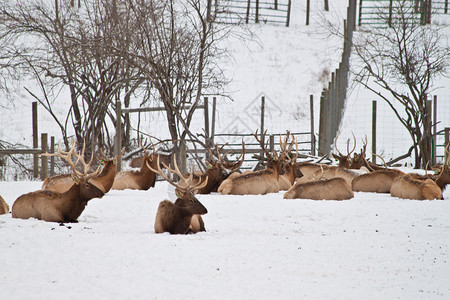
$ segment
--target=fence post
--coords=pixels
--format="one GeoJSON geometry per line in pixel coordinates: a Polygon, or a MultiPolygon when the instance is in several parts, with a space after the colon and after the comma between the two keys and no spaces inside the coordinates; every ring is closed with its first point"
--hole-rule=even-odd
{"type": "Polygon", "coordinates": [[[286,27],[289,27],[290,23],[291,7],[291,0],[288,1],[287,16],[286,23],[286,27]]]}
{"type": "Polygon", "coordinates": [[[259,23],[259,0],[256,0],[256,10],[255,19],[255,23],[259,23]]]}
{"type": "Polygon", "coordinates": [[[376,163],[376,129],[377,109],[377,102],[378,101],[374,100],[372,102],[372,162],[375,163],[376,163]]]}
{"type": "Polygon", "coordinates": [[[121,102],[118,100],[116,103],[116,128],[115,149],[115,154],[118,158],[116,167],[118,172],[119,171],[121,170],[121,165],[122,161],[120,153],[121,153],[122,143],[122,130],[121,117],[122,113],[121,106],[121,102]]]}
{"type": "Polygon", "coordinates": [[[265,96],[262,96],[261,101],[261,120],[260,127],[261,133],[260,131],[261,138],[262,138],[264,131],[264,122],[265,106],[265,96]]]}
{"type": "Polygon", "coordinates": [[[307,0],[306,5],[306,25],[309,25],[309,21],[310,9],[310,0],[307,0]]]}
{"type": "Polygon", "coordinates": [[[247,1],[247,5],[246,20],[246,24],[250,23],[249,22],[249,18],[250,10],[251,0],[249,0],[247,1]]]}
{"type": "MultiPolygon", "coordinates": [[[[205,125],[204,123],[205,131],[205,143],[207,147],[210,147],[210,138],[209,113],[209,108],[208,97],[204,97],[204,119],[205,125]]],[[[208,154],[206,148],[206,155],[208,154]]]]}
{"type": "Polygon", "coordinates": [[[310,95],[310,121],[311,139],[311,155],[315,156],[316,155],[315,150],[315,141],[314,122],[314,106],[313,95],[310,95]]]}
{"type": "MultiPolygon", "coordinates": [[[[32,105],[32,122],[33,142],[33,148],[36,149],[38,148],[38,117],[37,102],[33,102],[32,105]]],[[[39,158],[37,154],[34,154],[33,156],[34,158],[33,178],[38,178],[39,176],[39,158]]]]}
{"type": "Polygon", "coordinates": [[[432,161],[433,165],[436,164],[436,146],[437,136],[436,138],[437,132],[437,97],[438,96],[434,95],[433,100],[433,116],[432,127],[433,133],[432,131],[433,136],[432,141],[432,161]]]}
{"type": "MultiPolygon", "coordinates": [[[[41,165],[42,163],[41,170],[41,180],[43,180],[48,177],[48,157],[46,156],[41,156],[41,165]]],[[[46,133],[42,133],[41,136],[41,142],[42,152],[44,153],[48,152],[48,134],[46,133]]]]}
{"type": "Polygon", "coordinates": [[[274,148],[275,144],[275,137],[272,133],[269,137],[269,150],[272,154],[272,150],[273,151],[275,147],[274,148]]]}
{"type": "Polygon", "coordinates": [[[213,146],[214,144],[215,126],[216,108],[216,97],[213,97],[212,117],[211,132],[211,142],[213,146]]]}
{"type": "MultiPolygon", "coordinates": [[[[445,128],[445,134],[444,151],[444,162],[447,161],[449,154],[449,152],[447,151],[446,151],[450,145],[449,146],[450,136],[450,127],[446,127],[448,128],[445,128]]],[[[448,150],[450,151],[450,149],[448,150]]]]}
{"type": "MultiPolygon", "coordinates": [[[[52,156],[50,158],[50,171],[49,175],[51,176],[55,175],[54,169],[55,167],[55,158],[56,157],[52,156]]],[[[55,153],[55,137],[53,136],[51,136],[50,152],[53,153],[55,153]]]]}
{"type": "Polygon", "coordinates": [[[325,11],[329,11],[329,4],[328,0],[324,0],[324,9],[325,11]]]}

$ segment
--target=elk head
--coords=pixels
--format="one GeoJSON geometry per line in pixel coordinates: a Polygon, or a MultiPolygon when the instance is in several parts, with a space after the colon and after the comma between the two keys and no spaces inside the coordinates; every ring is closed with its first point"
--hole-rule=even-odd
{"type": "Polygon", "coordinates": [[[356,139],[352,132],[354,142],[354,146],[352,150],[350,152],[349,148],[349,144],[350,142],[348,139],[347,144],[347,154],[345,155],[341,153],[338,149],[337,145],[337,141],[339,136],[339,133],[336,137],[334,143],[335,149],[338,153],[340,155],[332,154],[332,155],[337,161],[338,159],[338,165],[339,167],[348,168],[350,167],[350,156],[356,148],[356,139]]]}

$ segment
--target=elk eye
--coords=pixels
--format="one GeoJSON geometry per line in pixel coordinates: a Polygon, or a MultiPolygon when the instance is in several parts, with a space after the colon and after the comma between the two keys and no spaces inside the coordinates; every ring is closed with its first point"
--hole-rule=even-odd
{"type": "Polygon", "coordinates": [[[192,199],[189,200],[190,203],[194,203],[194,200],[192,199]]]}

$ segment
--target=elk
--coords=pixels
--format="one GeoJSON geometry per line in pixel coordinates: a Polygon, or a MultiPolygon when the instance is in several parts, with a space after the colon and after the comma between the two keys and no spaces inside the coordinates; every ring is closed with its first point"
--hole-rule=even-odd
{"type": "Polygon", "coordinates": [[[449,146],[447,146],[445,150],[446,155],[446,158],[443,164],[438,176],[434,178],[435,181],[438,186],[443,190],[447,184],[450,184],[450,172],[449,159],[450,155],[449,150],[449,146]]]}
{"type": "MultiPolygon", "coordinates": [[[[144,155],[138,157],[136,157],[131,160],[129,164],[130,167],[133,168],[140,168],[143,166],[144,162],[144,155]]],[[[168,154],[170,155],[164,154],[159,153],[155,155],[158,157],[155,159],[159,158],[160,162],[166,164],[166,165],[170,165],[171,164],[171,160],[172,154],[168,154]]]]}
{"type": "Polygon", "coordinates": [[[173,203],[167,200],[160,202],[156,215],[154,228],[156,233],[161,233],[168,232],[172,234],[179,234],[196,233],[200,231],[206,231],[201,215],[206,214],[207,210],[199,201],[195,196],[196,191],[206,186],[208,179],[199,178],[197,182],[193,178],[193,172],[192,170],[187,178],[182,175],[177,165],[175,155],[174,158],[174,165],[175,169],[171,169],[163,163],[161,164],[172,174],[176,174],[180,179],[179,183],[175,183],[162,171],[158,159],[156,164],[157,169],[148,166],[151,170],[164,178],[167,182],[176,187],[177,200],[173,203]]]}
{"type": "Polygon", "coordinates": [[[283,199],[301,199],[324,200],[345,200],[353,198],[354,194],[347,182],[344,178],[337,177],[326,180],[311,181],[304,183],[300,183],[298,182],[293,186],[284,194],[283,199]]]}
{"type": "Polygon", "coordinates": [[[386,193],[390,193],[391,187],[393,183],[397,177],[405,175],[402,171],[395,169],[389,169],[385,169],[375,170],[375,171],[361,175],[353,179],[352,184],[352,190],[358,192],[367,192],[386,193]]]}
{"type": "Polygon", "coordinates": [[[264,144],[265,136],[267,132],[266,129],[260,141],[257,136],[257,130],[254,135],[256,139],[260,144],[261,148],[265,152],[267,160],[267,165],[266,169],[240,174],[236,172],[232,174],[225,180],[221,184],[218,189],[218,192],[225,195],[230,194],[237,195],[254,194],[252,195],[271,193],[276,193],[280,191],[278,180],[281,170],[282,165],[286,157],[284,153],[278,157],[275,151],[271,155],[264,144]]]}
{"type": "MultiPolygon", "coordinates": [[[[93,178],[91,178],[90,182],[102,190],[106,194],[111,189],[116,173],[116,167],[117,161],[119,156],[116,156],[112,159],[107,158],[102,149],[100,149],[101,156],[100,157],[100,165],[103,165],[103,169],[99,175],[93,178]]],[[[71,174],[62,174],[48,177],[44,181],[42,186],[42,190],[45,190],[62,193],[70,189],[74,183],[71,174]]],[[[125,150],[124,148],[120,156],[122,156],[125,150]]]]}
{"type": "Polygon", "coordinates": [[[77,222],[77,219],[84,210],[89,200],[103,196],[104,192],[89,181],[99,174],[99,169],[89,174],[90,165],[92,162],[92,157],[89,163],[84,162],[84,145],[82,155],[75,153],[75,144],[73,141],[72,147],[68,152],[64,152],[58,147],[56,154],[45,154],[49,156],[56,155],[66,160],[73,170],[73,181],[75,182],[68,191],[61,193],[43,190],[27,193],[17,198],[12,207],[12,217],[24,219],[32,218],[52,222],[77,222]],[[84,168],[84,172],[77,171],[76,166],[80,161],[84,168]],[[75,163],[71,160],[73,155],[78,158],[75,163]]]}
{"type": "Polygon", "coordinates": [[[421,200],[425,200],[442,199],[442,192],[440,187],[436,183],[436,182],[426,176],[422,176],[415,174],[406,174],[406,175],[397,177],[394,181],[391,187],[390,192],[391,196],[397,197],[405,199],[421,200]]]}
{"type": "MultiPolygon", "coordinates": [[[[230,175],[239,169],[242,164],[244,160],[245,154],[245,145],[242,141],[242,150],[241,154],[236,161],[232,162],[226,162],[226,155],[220,154],[226,144],[219,148],[216,143],[215,148],[216,154],[215,156],[209,148],[208,151],[210,155],[210,159],[207,160],[207,164],[208,168],[203,174],[193,175],[195,180],[201,178],[203,179],[208,178],[207,184],[202,188],[197,191],[197,194],[209,194],[212,192],[217,192],[218,188],[223,181],[227,179],[230,175]],[[216,156],[217,159],[213,158],[216,156]]],[[[189,174],[184,174],[184,177],[189,177],[189,174]]]]}
{"type": "Polygon", "coordinates": [[[147,190],[151,187],[155,187],[156,178],[156,174],[148,166],[150,165],[154,170],[156,167],[157,156],[153,146],[153,152],[149,156],[147,153],[148,148],[146,148],[141,144],[141,145],[144,150],[144,163],[139,171],[133,170],[121,171],[116,174],[112,187],[113,190],[123,190],[127,189],[142,190],[147,190]]]}
{"type": "Polygon", "coordinates": [[[3,214],[7,214],[9,211],[9,206],[4,199],[0,196],[0,215],[3,214]]]}
{"type": "Polygon", "coordinates": [[[293,135],[288,132],[286,138],[283,143],[280,136],[280,148],[282,153],[287,153],[290,158],[282,167],[282,173],[279,177],[278,181],[280,190],[288,190],[294,183],[296,179],[302,177],[303,174],[300,169],[296,163],[298,156],[298,145],[293,135]],[[292,148],[295,143],[296,149],[295,157],[291,158],[290,152],[292,148]],[[289,136],[292,136],[292,141],[290,147],[286,149],[289,136]]]}

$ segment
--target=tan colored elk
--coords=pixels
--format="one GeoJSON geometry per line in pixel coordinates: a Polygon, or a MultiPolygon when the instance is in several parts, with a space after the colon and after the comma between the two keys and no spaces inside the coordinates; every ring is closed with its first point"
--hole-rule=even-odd
{"type": "MultiPolygon", "coordinates": [[[[101,172],[97,177],[91,178],[90,182],[102,190],[106,194],[111,189],[116,173],[116,167],[117,161],[119,156],[116,156],[112,159],[107,158],[102,149],[100,151],[101,155],[99,161],[100,159],[100,165],[103,165],[103,168],[101,172]]],[[[74,183],[72,178],[72,174],[61,174],[49,177],[48,177],[43,181],[42,190],[45,190],[62,193],[67,191],[71,188],[74,183]]],[[[120,155],[123,155],[125,148],[120,155]]]]}
{"type": "Polygon", "coordinates": [[[112,187],[113,190],[123,190],[127,189],[142,190],[147,190],[151,187],[154,187],[156,180],[156,175],[148,166],[150,165],[154,170],[156,167],[157,155],[155,154],[155,150],[153,146],[153,153],[147,154],[148,147],[146,148],[141,144],[141,145],[144,150],[144,163],[139,171],[131,170],[121,171],[116,174],[112,187]]]}
{"type": "Polygon", "coordinates": [[[433,180],[428,177],[415,174],[406,174],[406,175],[397,177],[394,181],[391,187],[390,192],[391,196],[397,197],[405,199],[420,200],[425,200],[442,199],[442,192],[439,186],[433,180]]]}
{"type": "Polygon", "coordinates": [[[350,187],[345,179],[338,177],[330,179],[324,180],[312,181],[304,183],[297,183],[293,186],[284,194],[283,199],[301,199],[324,200],[345,200],[353,198],[354,194],[350,187]]]}
{"type": "Polygon", "coordinates": [[[352,180],[352,190],[358,192],[367,192],[386,193],[390,193],[391,187],[397,177],[405,175],[405,173],[399,170],[395,169],[382,169],[376,170],[372,172],[361,175],[352,180]]]}
{"type": "Polygon", "coordinates": [[[4,199],[0,196],[0,215],[3,214],[7,214],[9,211],[9,206],[4,199]]]}
{"type": "Polygon", "coordinates": [[[104,192],[91,183],[90,179],[98,175],[99,171],[98,168],[95,172],[89,173],[90,166],[92,159],[88,164],[84,160],[84,146],[81,156],[75,152],[75,144],[73,141],[72,147],[68,152],[64,152],[58,147],[56,154],[46,154],[49,156],[56,155],[66,160],[73,170],[73,179],[75,183],[69,190],[63,193],[41,190],[25,194],[17,198],[12,207],[12,217],[24,219],[33,218],[46,221],[55,222],[77,222],[77,219],[84,210],[89,200],[103,196],[104,192]],[[76,166],[80,162],[83,164],[84,172],[78,171],[76,166]],[[72,162],[72,154],[77,158],[76,162],[72,162]]]}
{"type": "Polygon", "coordinates": [[[236,172],[232,174],[225,180],[221,184],[218,189],[219,193],[226,195],[230,194],[235,195],[242,195],[251,194],[255,195],[260,194],[275,193],[280,190],[278,180],[281,173],[281,168],[286,159],[286,154],[282,153],[279,158],[274,150],[272,155],[267,149],[264,143],[267,131],[266,129],[261,139],[258,139],[257,132],[254,135],[257,141],[259,142],[262,149],[265,153],[267,160],[267,164],[266,169],[240,174],[236,172]]]}
{"type": "Polygon", "coordinates": [[[176,174],[180,179],[179,183],[174,183],[161,169],[159,162],[156,164],[157,170],[150,167],[153,171],[161,176],[172,185],[176,187],[177,200],[173,203],[167,200],[160,202],[156,215],[154,228],[156,233],[161,233],[168,232],[172,234],[179,234],[196,233],[200,231],[205,231],[205,227],[201,215],[206,214],[208,210],[198,200],[195,196],[196,191],[207,185],[208,178],[196,180],[193,179],[193,172],[192,170],[187,178],[183,176],[178,167],[176,161],[176,156],[174,156],[174,165],[175,169],[172,169],[163,163],[161,164],[172,174],[176,174]]]}

